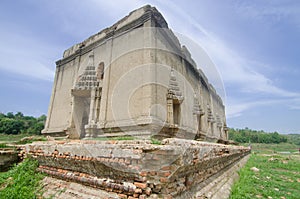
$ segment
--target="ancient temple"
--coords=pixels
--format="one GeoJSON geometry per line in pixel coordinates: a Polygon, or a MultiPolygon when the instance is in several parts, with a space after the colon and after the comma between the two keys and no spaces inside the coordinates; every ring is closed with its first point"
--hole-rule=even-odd
{"type": "Polygon", "coordinates": [[[152,137],[161,138],[173,137],[189,139],[207,140],[224,142],[228,139],[224,106],[222,100],[201,70],[197,66],[187,48],[181,45],[178,39],[168,27],[167,23],[161,14],[155,7],[145,6],[134,11],[110,27],[105,29],[68,49],[64,53],[62,59],[56,62],[56,71],[46,125],[42,133],[51,136],[63,136],[67,135],[71,138],[106,137],[115,136],[136,136],[140,138],[148,138],[152,137]]]}

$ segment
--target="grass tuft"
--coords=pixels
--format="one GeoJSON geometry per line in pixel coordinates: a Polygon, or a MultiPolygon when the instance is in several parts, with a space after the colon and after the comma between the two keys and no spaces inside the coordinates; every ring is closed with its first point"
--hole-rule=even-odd
{"type": "Polygon", "coordinates": [[[8,145],[4,143],[0,143],[0,148],[14,148],[10,146],[8,146],[8,145]]]}
{"type": "Polygon", "coordinates": [[[132,136],[121,136],[119,137],[103,137],[91,138],[88,140],[95,140],[104,141],[115,140],[119,141],[126,140],[133,140],[136,138],[132,136]]]}
{"type": "MultiPolygon", "coordinates": [[[[300,155],[295,153],[288,154],[280,154],[279,151],[289,151],[286,145],[277,145],[277,149],[272,145],[267,145],[266,143],[264,147],[261,143],[258,147],[254,146],[253,149],[253,153],[245,166],[239,171],[240,178],[238,182],[236,182],[232,188],[230,199],[237,199],[244,198],[242,199],[263,198],[299,198],[300,194],[299,184],[300,182],[300,155]],[[259,168],[259,172],[255,172],[250,169],[253,167],[259,168]],[[271,149],[273,153],[269,153],[271,149]]],[[[289,150],[293,153],[294,149],[289,150]]]]}
{"type": "Polygon", "coordinates": [[[38,167],[38,162],[34,160],[29,159],[25,159],[23,162],[15,166],[10,170],[8,172],[0,173],[0,198],[12,199],[15,198],[37,198],[38,195],[41,195],[41,189],[42,187],[39,181],[43,179],[44,175],[36,171],[37,165],[38,167]]]}
{"type": "Polygon", "coordinates": [[[44,137],[38,136],[31,136],[29,137],[25,137],[20,140],[21,141],[16,141],[15,144],[20,145],[32,143],[38,141],[46,141],[48,140],[44,137]]]}
{"type": "Polygon", "coordinates": [[[160,140],[153,138],[151,138],[151,143],[157,145],[161,145],[162,144],[160,140]]]}

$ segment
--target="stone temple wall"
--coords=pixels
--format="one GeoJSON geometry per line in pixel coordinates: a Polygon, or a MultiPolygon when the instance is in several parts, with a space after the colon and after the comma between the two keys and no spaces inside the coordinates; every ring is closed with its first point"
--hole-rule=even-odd
{"type": "Polygon", "coordinates": [[[23,152],[32,158],[37,159],[39,163],[39,170],[58,178],[68,181],[72,181],[87,185],[118,194],[119,198],[191,198],[196,197],[197,193],[202,195],[215,193],[219,187],[215,185],[210,187],[208,192],[201,192],[205,187],[239,162],[250,153],[250,149],[243,147],[226,145],[195,141],[170,138],[162,141],[160,145],[151,144],[151,141],[140,141],[136,140],[128,141],[94,141],[90,140],[72,141],[54,141],[46,143],[36,143],[27,145],[23,152]]]}
{"type": "Polygon", "coordinates": [[[62,59],[56,62],[57,66],[52,94],[50,101],[47,120],[43,134],[53,136],[68,136],[72,138],[113,137],[128,135],[143,138],[154,136],[159,139],[171,137],[190,139],[217,141],[224,143],[228,140],[225,113],[225,108],[222,101],[201,70],[197,66],[187,48],[181,45],[163,17],[154,7],[145,6],[132,12],[118,22],[65,51],[62,59]]]}

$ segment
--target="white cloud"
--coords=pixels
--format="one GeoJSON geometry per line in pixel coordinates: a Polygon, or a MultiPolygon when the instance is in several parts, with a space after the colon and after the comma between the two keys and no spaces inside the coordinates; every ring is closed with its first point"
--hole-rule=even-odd
{"type": "MultiPolygon", "coordinates": [[[[230,102],[226,105],[228,118],[240,116],[246,110],[263,105],[268,105],[276,103],[281,103],[285,102],[294,108],[299,108],[290,104],[295,104],[294,99],[300,97],[299,93],[289,91],[276,86],[270,77],[259,71],[262,67],[268,68],[272,67],[268,63],[264,63],[257,60],[253,60],[243,56],[215,34],[211,32],[202,26],[196,21],[186,12],[172,2],[168,1],[160,4],[169,9],[163,9],[163,12],[172,23],[172,28],[191,38],[199,44],[206,50],[208,54],[212,59],[213,63],[217,64],[217,72],[219,71],[224,81],[225,85],[229,85],[236,90],[235,92],[240,93],[241,96],[247,96],[247,94],[254,96],[254,101],[252,98],[252,102],[244,102],[236,96],[233,103],[230,102]],[[260,99],[260,95],[268,96],[273,99],[273,101],[260,99]]],[[[289,7],[288,11],[278,7],[269,11],[265,8],[264,11],[255,10],[259,13],[250,13],[256,17],[260,17],[260,13],[263,17],[263,12],[269,12],[270,15],[275,14],[274,20],[281,20],[282,12],[288,12],[283,15],[292,15],[295,19],[296,14],[295,9],[289,7]]],[[[210,71],[204,71],[211,82],[212,76],[208,75],[210,71]]],[[[192,56],[195,55],[195,52],[191,52],[192,56]]]]}
{"type": "Polygon", "coordinates": [[[54,71],[49,69],[49,68],[42,64],[34,60],[34,58],[30,58],[23,56],[19,56],[19,58],[14,60],[9,61],[5,61],[0,64],[0,69],[5,70],[9,72],[30,77],[48,81],[53,81],[54,77],[54,71]]]}
{"type": "Polygon", "coordinates": [[[300,110],[300,97],[298,98],[297,98],[290,100],[293,102],[289,103],[288,104],[289,108],[293,110],[300,110]]]}
{"type": "Polygon", "coordinates": [[[280,99],[263,99],[255,101],[241,101],[236,99],[230,98],[229,97],[228,103],[226,106],[226,114],[228,119],[229,119],[241,116],[243,112],[256,107],[264,106],[272,106],[276,104],[288,103],[292,100],[280,99]]]}
{"type": "Polygon", "coordinates": [[[244,101],[231,97],[227,99],[226,110],[226,114],[228,119],[229,119],[241,116],[243,112],[247,111],[253,108],[262,106],[266,107],[267,106],[271,107],[275,105],[277,105],[281,107],[285,105],[291,110],[300,110],[300,97],[292,98],[285,98],[265,99],[252,100],[244,101]]]}
{"type": "Polygon", "coordinates": [[[36,38],[34,36],[30,36],[30,34],[17,34],[21,31],[12,27],[11,27],[6,29],[0,33],[0,40],[1,44],[0,49],[0,57],[1,61],[0,65],[0,69],[3,70],[21,75],[27,76],[43,80],[49,81],[53,81],[54,73],[54,67],[50,68],[55,64],[48,61],[50,60],[47,60],[53,52],[57,51],[57,48],[49,44],[40,41],[36,38]]]}
{"type": "Polygon", "coordinates": [[[241,116],[244,111],[248,110],[251,106],[251,104],[249,103],[235,103],[237,104],[226,105],[226,111],[227,119],[228,119],[241,116]]]}
{"type": "Polygon", "coordinates": [[[299,32],[300,30],[300,5],[299,1],[255,1],[257,2],[252,1],[247,2],[245,1],[241,3],[240,2],[236,4],[235,9],[239,16],[242,16],[246,18],[249,18],[265,25],[270,26],[275,25],[283,21],[287,21],[291,22],[291,24],[296,26],[299,32]]]}
{"type": "Polygon", "coordinates": [[[240,88],[240,91],[254,93],[263,93],[268,94],[275,95],[279,97],[294,97],[299,96],[299,94],[282,89],[276,86],[272,80],[256,70],[262,65],[266,65],[266,64],[253,61],[241,56],[236,52],[232,49],[227,46],[224,42],[215,37],[215,41],[205,38],[200,38],[200,39],[206,48],[209,53],[218,64],[217,65],[222,75],[225,84],[233,84],[240,88]]]}
{"type": "MultiPolygon", "coordinates": [[[[4,27],[0,33],[0,57],[1,61],[0,66],[0,70],[4,70],[13,73],[43,80],[49,81],[53,81],[55,69],[55,61],[60,58],[62,51],[71,46],[58,46],[58,43],[51,43],[42,35],[44,30],[39,29],[36,25],[18,24],[20,15],[15,19],[10,19],[18,22],[8,20],[0,20],[3,27],[4,27]]],[[[106,1],[90,0],[85,2],[79,2],[75,4],[68,2],[61,2],[59,7],[55,5],[59,2],[47,2],[44,4],[36,3],[31,9],[42,9],[45,7],[49,8],[43,13],[43,17],[54,17],[48,22],[53,23],[51,27],[57,27],[57,31],[50,40],[55,38],[56,42],[67,40],[62,37],[80,38],[94,33],[89,32],[92,28],[97,29],[97,25],[99,21],[103,23],[104,18],[100,16],[108,15],[112,20],[109,24],[113,23],[125,14],[127,14],[132,10],[137,8],[144,3],[136,0],[132,1],[123,1],[119,0],[115,1],[106,1]],[[82,16],[84,9],[89,11],[85,12],[82,16]],[[61,38],[56,38],[58,33],[61,38]]],[[[80,42],[80,41],[74,41],[74,44],[80,42]]],[[[66,45],[63,41],[61,45],[66,45]]]]}

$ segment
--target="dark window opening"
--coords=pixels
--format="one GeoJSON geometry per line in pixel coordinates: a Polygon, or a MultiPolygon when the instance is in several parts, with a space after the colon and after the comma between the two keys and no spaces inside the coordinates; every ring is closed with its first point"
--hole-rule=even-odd
{"type": "Polygon", "coordinates": [[[173,103],[173,118],[174,124],[175,124],[179,125],[180,123],[180,106],[179,102],[178,104],[173,103]]]}
{"type": "Polygon", "coordinates": [[[198,126],[198,131],[201,131],[202,129],[202,125],[201,116],[199,115],[197,116],[198,126]]]}
{"type": "Polygon", "coordinates": [[[104,76],[104,62],[101,62],[98,67],[97,70],[97,78],[100,80],[102,80],[104,76]]]}

